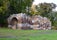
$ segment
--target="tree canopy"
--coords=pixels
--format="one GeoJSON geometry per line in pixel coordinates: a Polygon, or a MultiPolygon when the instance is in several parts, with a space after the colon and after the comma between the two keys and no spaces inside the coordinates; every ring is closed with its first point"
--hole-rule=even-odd
{"type": "Polygon", "coordinates": [[[52,10],[56,8],[56,4],[52,3],[40,3],[37,7],[36,5],[36,9],[42,16],[48,16],[48,13],[52,12],[52,10]],[[46,14],[47,15],[45,15],[45,14],[46,14]]]}

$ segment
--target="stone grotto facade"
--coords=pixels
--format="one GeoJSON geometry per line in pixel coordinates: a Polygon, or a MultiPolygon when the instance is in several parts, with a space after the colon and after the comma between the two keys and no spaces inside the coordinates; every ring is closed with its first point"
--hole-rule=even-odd
{"type": "Polygon", "coordinates": [[[25,29],[23,30],[28,29],[41,30],[50,30],[51,28],[51,24],[50,20],[45,17],[39,16],[41,15],[29,16],[24,13],[20,13],[18,14],[14,14],[9,16],[7,20],[8,22],[8,27],[14,29],[25,29]]]}

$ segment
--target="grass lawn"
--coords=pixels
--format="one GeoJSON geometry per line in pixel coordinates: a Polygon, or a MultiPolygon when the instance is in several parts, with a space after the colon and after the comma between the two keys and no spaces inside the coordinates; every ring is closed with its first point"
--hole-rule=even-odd
{"type": "Polygon", "coordinates": [[[15,30],[3,28],[0,28],[0,40],[57,40],[57,30],[15,30]]]}

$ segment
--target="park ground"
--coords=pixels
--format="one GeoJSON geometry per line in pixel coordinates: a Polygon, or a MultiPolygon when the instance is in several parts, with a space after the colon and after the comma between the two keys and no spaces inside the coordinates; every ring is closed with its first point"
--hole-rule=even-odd
{"type": "Polygon", "coordinates": [[[16,30],[5,28],[0,28],[0,40],[57,40],[57,30],[16,30]]]}

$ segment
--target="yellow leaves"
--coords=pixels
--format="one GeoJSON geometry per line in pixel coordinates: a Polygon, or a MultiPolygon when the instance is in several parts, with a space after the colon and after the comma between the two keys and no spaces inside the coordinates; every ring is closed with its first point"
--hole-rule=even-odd
{"type": "Polygon", "coordinates": [[[36,5],[32,5],[31,8],[31,13],[32,15],[36,15],[37,14],[36,5]]]}

